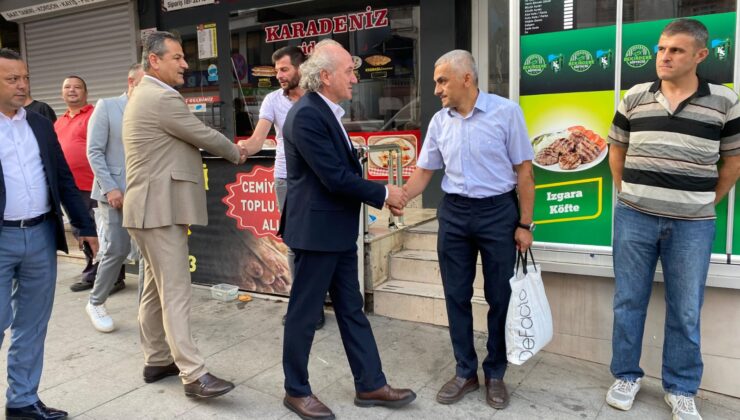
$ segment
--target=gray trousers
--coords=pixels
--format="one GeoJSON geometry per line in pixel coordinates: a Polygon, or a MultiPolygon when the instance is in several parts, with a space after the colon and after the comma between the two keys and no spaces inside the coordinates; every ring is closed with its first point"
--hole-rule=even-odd
{"type": "MultiPolygon", "coordinates": [[[[277,178],[277,176],[274,180],[275,190],[278,203],[278,208],[280,213],[282,214],[283,208],[287,193],[287,180],[283,178],[277,178]]],[[[293,251],[288,247],[287,255],[288,263],[291,275],[291,282],[293,281],[295,272],[294,261],[295,255],[293,251]]]]}
{"type": "MultiPolygon", "coordinates": [[[[99,252],[99,264],[95,282],[90,294],[90,303],[94,305],[104,304],[108,297],[131,250],[131,238],[127,230],[122,227],[122,210],[113,208],[106,201],[98,201],[97,219],[100,223],[98,228],[102,245],[99,252]]],[[[143,271],[141,263],[139,276],[140,288],[143,281],[143,271]]]]}

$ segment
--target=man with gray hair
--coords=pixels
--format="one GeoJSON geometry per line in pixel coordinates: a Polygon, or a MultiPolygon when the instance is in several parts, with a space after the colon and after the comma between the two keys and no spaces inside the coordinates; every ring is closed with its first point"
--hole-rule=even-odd
{"type": "Polygon", "coordinates": [[[285,406],[304,419],[334,419],[333,412],[315,396],[308,381],[308,359],[315,331],[316,314],[321,310],[327,290],[331,296],[342,340],[355,381],[355,405],[362,407],[383,406],[394,408],[402,407],[415,399],[415,393],[407,389],[394,389],[387,384],[371,327],[363,311],[363,297],[358,289],[357,248],[360,208],[363,201],[379,209],[386,203],[395,207],[403,207],[406,203],[405,193],[398,187],[381,185],[363,179],[362,170],[355,151],[340,121],[344,111],[338,103],[352,99],[352,86],[357,83],[351,55],[336,41],[325,40],[318,43],[311,57],[300,66],[302,88],[307,92],[289,111],[285,121],[284,134],[288,189],[281,217],[280,230],[284,241],[295,253],[295,275],[286,317],[283,346],[283,367],[285,375],[285,406]]]}
{"type": "MultiPolygon", "coordinates": [[[[517,104],[505,98],[479,91],[477,71],[472,54],[463,50],[452,50],[438,59],[434,68],[435,95],[440,97],[443,108],[432,117],[415,170],[405,187],[410,199],[421,193],[429,183],[435,170],[445,169],[441,186],[445,194],[439,207],[438,257],[445,296],[450,335],[456,362],[456,374],[439,391],[436,398],[439,403],[451,405],[478,388],[478,360],[474,345],[472,306],[473,286],[479,252],[482,260],[485,299],[489,305],[487,317],[488,334],[487,347],[488,354],[482,365],[485,378],[487,404],[496,409],[506,408],[510,397],[503,380],[507,365],[504,329],[511,288],[508,282],[513,273],[517,250],[525,253],[533,241],[534,176],[532,169],[533,150],[528,138],[522,112],[517,104]]],[[[397,215],[401,209],[391,209],[397,215]]]]}
{"type": "Polygon", "coordinates": [[[99,264],[93,288],[85,308],[95,329],[101,332],[112,332],[115,326],[104,304],[108,297],[113,291],[118,280],[121,289],[124,285],[122,277],[126,275],[124,263],[131,249],[131,238],[122,225],[122,210],[124,194],[126,187],[124,153],[122,139],[122,123],[124,110],[131,94],[143,77],[142,64],[136,63],[129,68],[127,80],[128,90],[118,97],[100,99],[97,103],[88,123],[87,134],[87,154],[94,176],[91,198],[98,201],[99,226],[105,246],[101,246],[99,264]]]}
{"type": "Polygon", "coordinates": [[[188,225],[206,225],[208,221],[201,149],[235,163],[244,163],[246,151],[218,132],[206,126],[190,112],[182,96],[173,88],[184,84],[184,74],[188,67],[179,39],[170,33],[157,31],[150,34],[145,38],[142,59],[145,76],[134,91],[124,112],[123,126],[126,178],[126,197],[123,203],[123,224],[137,243],[144,259],[145,277],[139,309],[140,337],[145,359],[144,380],[149,383],[179,373],[184,384],[185,396],[207,398],[223,395],[234,388],[234,384],[211,375],[205,367],[204,358],[195,345],[190,328],[191,284],[188,260],[188,225]]]}

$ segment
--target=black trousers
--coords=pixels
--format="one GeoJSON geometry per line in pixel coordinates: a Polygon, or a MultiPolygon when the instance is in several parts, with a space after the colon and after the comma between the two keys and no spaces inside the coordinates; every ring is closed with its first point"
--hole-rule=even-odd
{"type": "Polygon", "coordinates": [[[359,289],[357,265],[357,253],[355,249],[342,252],[322,252],[293,249],[295,256],[295,276],[291,291],[284,330],[283,353],[283,366],[285,377],[285,389],[287,394],[294,397],[304,397],[312,394],[308,378],[308,368],[309,356],[315,332],[316,316],[321,310],[327,290],[331,296],[342,341],[354,379],[356,391],[365,392],[376,390],[386,384],[377,347],[369,321],[363,311],[363,300],[359,289]]]}
{"type": "Polygon", "coordinates": [[[485,298],[489,306],[487,317],[488,324],[487,355],[483,363],[483,370],[486,378],[503,379],[507,364],[504,330],[507,310],[511,291],[509,280],[513,275],[516,253],[514,234],[518,221],[518,202],[514,191],[498,196],[480,199],[474,199],[452,194],[445,195],[438,209],[438,256],[445,296],[449,325],[449,330],[456,362],[456,373],[458,377],[470,378],[477,375],[478,361],[474,345],[472,307],[473,287],[478,256],[480,252],[483,268],[485,298]]]}

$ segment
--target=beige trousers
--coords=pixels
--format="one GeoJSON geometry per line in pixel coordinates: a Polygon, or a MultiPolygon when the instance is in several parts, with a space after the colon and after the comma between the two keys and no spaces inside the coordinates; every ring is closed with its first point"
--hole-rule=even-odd
{"type": "Polygon", "coordinates": [[[140,339],[146,366],[166,366],[174,361],[179,369],[182,381],[187,384],[195,381],[207,372],[204,359],[195,344],[191,334],[190,321],[191,298],[192,294],[188,258],[188,246],[187,225],[173,225],[157,228],[140,229],[128,228],[129,232],[138,245],[144,258],[145,277],[139,309],[140,339]]]}

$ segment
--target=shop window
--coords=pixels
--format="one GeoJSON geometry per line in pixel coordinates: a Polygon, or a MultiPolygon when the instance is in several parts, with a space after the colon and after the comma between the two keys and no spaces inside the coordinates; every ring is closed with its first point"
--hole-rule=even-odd
{"type": "Polygon", "coordinates": [[[651,1],[629,0],[624,0],[623,15],[623,19],[624,23],[649,21],[672,18],[688,17],[728,12],[732,12],[736,10],[736,0],[715,0],[711,1],[703,0],[655,0],[651,1]]]}
{"type": "Polygon", "coordinates": [[[217,53],[215,41],[216,33],[215,24],[209,23],[204,24],[178,27],[170,31],[181,38],[183,50],[188,67],[184,74],[185,85],[177,89],[183,96],[191,111],[208,126],[220,131],[224,129],[221,122],[221,100],[219,96],[219,79],[227,76],[218,70],[217,61],[217,53]]]}
{"type": "Polygon", "coordinates": [[[414,5],[374,9],[365,3],[349,1],[339,7],[333,2],[313,2],[310,6],[298,4],[248,11],[233,11],[230,22],[232,70],[234,75],[233,91],[236,133],[237,137],[250,135],[258,119],[260,105],[265,95],[281,87],[275,77],[271,56],[274,51],[288,45],[298,46],[309,52],[314,44],[324,38],[330,38],[342,44],[355,58],[359,83],[354,86],[352,100],[341,104],[345,109],[343,123],[349,132],[363,132],[415,130],[420,128],[418,89],[419,7],[414,5]],[[317,28],[320,35],[314,35],[317,28]],[[368,25],[367,16],[372,20],[368,25]]]}
{"type": "Polygon", "coordinates": [[[488,9],[488,26],[489,30],[488,55],[488,91],[504,97],[509,97],[509,35],[510,31],[509,18],[509,0],[489,0],[488,9]]]}

